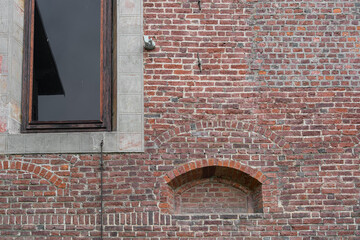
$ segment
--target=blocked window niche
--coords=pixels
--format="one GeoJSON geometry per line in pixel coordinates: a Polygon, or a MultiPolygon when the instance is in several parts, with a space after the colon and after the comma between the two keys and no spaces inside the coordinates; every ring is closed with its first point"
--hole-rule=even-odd
{"type": "Polygon", "coordinates": [[[168,182],[169,189],[168,194],[168,206],[171,213],[180,214],[203,214],[226,213],[263,213],[262,188],[262,183],[248,174],[234,168],[219,166],[209,166],[192,170],[178,176],[168,182]]]}

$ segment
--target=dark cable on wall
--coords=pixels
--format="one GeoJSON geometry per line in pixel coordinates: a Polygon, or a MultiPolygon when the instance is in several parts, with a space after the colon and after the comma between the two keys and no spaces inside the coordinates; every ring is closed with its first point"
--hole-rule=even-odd
{"type": "Polygon", "coordinates": [[[201,12],[201,0],[198,0],[199,11],[200,10],[201,12]]]}
{"type": "Polygon", "coordinates": [[[101,240],[103,239],[103,173],[104,169],[103,160],[103,139],[100,144],[100,150],[101,148],[100,157],[100,175],[101,173],[100,180],[101,180],[100,185],[100,200],[101,204],[100,209],[100,216],[101,234],[101,240]]]}

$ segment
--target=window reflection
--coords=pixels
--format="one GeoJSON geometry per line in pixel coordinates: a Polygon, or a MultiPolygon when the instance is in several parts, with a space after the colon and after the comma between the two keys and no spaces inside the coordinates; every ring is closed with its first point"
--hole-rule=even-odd
{"type": "Polygon", "coordinates": [[[100,120],[100,20],[101,4],[100,0],[36,0],[35,5],[34,46],[34,59],[33,112],[32,120],[45,121],[93,120],[100,120]]]}

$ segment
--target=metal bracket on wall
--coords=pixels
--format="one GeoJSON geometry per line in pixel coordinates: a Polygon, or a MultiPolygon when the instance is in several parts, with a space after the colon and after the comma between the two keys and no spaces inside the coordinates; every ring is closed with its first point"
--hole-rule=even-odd
{"type": "Polygon", "coordinates": [[[199,55],[199,53],[197,53],[198,63],[199,71],[202,72],[202,65],[199,55]]]}
{"type": "Polygon", "coordinates": [[[198,0],[199,11],[200,10],[201,12],[201,0],[198,0]]]}
{"type": "Polygon", "coordinates": [[[151,50],[155,49],[156,45],[154,41],[149,37],[148,36],[144,36],[144,44],[145,42],[144,48],[147,50],[151,50]]]}

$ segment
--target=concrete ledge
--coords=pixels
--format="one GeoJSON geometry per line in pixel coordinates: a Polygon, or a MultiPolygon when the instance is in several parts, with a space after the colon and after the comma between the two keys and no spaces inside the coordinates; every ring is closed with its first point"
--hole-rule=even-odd
{"type": "Polygon", "coordinates": [[[0,135],[0,152],[4,154],[20,154],[53,153],[96,153],[100,152],[100,144],[102,140],[104,141],[103,152],[107,153],[126,152],[140,152],[144,151],[143,146],[143,133],[134,133],[104,132],[88,132],[86,133],[56,133],[14,134],[0,135]]]}

